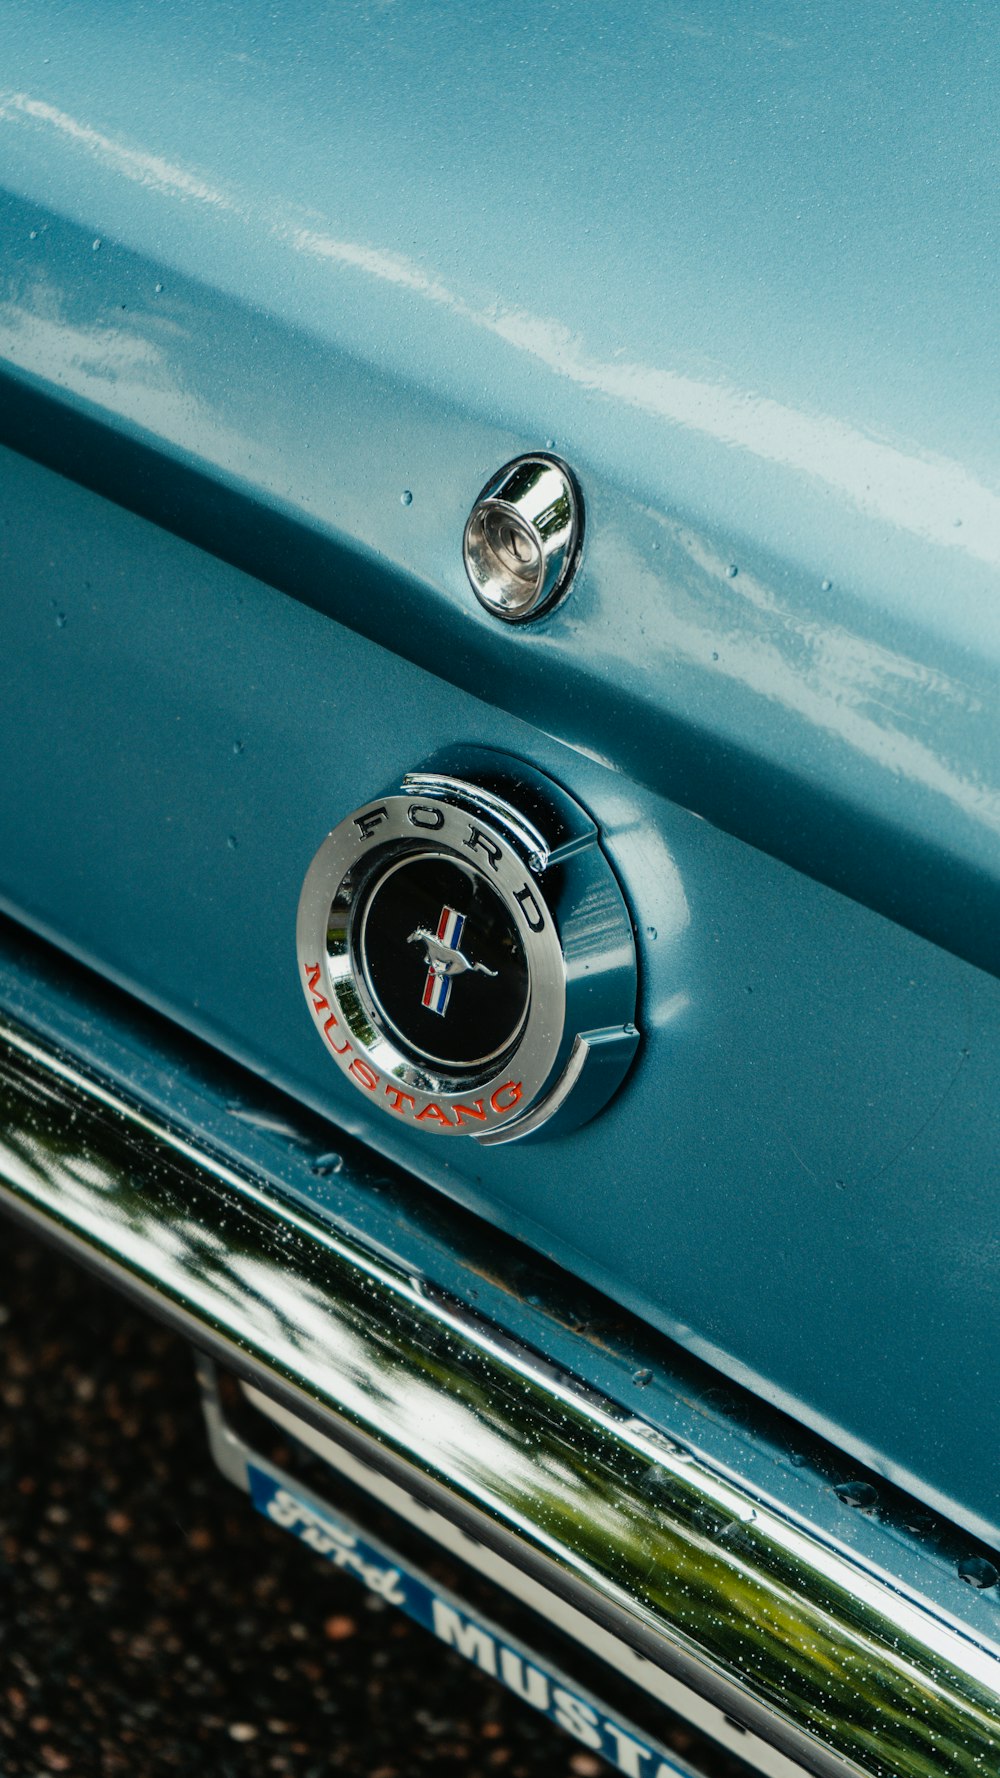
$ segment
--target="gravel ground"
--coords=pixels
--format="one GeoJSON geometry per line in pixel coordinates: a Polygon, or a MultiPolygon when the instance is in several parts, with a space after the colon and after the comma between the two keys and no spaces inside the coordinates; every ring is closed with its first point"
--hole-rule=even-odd
{"type": "Polygon", "coordinates": [[[207,1452],[189,1352],[183,1343],[126,1307],[116,1295],[8,1225],[0,1223],[0,1397],[0,1581],[0,1766],[12,1778],[65,1772],[79,1778],[151,1778],[170,1773],[310,1778],[335,1771],[364,1778],[404,1778],[428,1770],[445,1778],[600,1778],[611,1769],[441,1645],[255,1514],[246,1499],[216,1473],[207,1452]]]}

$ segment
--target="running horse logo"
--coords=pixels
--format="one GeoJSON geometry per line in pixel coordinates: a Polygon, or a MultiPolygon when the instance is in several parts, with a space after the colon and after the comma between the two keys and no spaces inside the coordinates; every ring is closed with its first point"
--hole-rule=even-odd
{"type": "Polygon", "coordinates": [[[407,943],[423,943],[428,970],[422,998],[422,1006],[444,1017],[449,1002],[453,976],[473,971],[493,978],[498,972],[466,957],[459,948],[467,917],[444,905],[440,916],[436,934],[421,926],[409,935],[407,943]]]}

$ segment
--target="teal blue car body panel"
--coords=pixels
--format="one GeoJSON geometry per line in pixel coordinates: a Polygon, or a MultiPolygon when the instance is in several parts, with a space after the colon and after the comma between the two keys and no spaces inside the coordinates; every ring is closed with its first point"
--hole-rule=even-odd
{"type": "MultiPolygon", "coordinates": [[[[158,518],[449,677],[617,766],[744,837],[991,968],[1000,963],[1000,731],[992,717],[1000,649],[997,393],[996,5],[690,7],[600,6],[480,8],[336,6],[87,6],[53,15],[32,0],[5,9],[0,127],[6,211],[2,359],[105,430],[154,445],[154,466],[123,471],[98,435],[78,445],[75,469],[158,518]],[[475,493],[502,462],[553,437],[586,485],[590,544],[573,599],[533,634],[502,633],[469,600],[456,542],[475,493]]],[[[69,445],[51,421],[35,449],[57,454],[69,445]]]]}
{"type": "Polygon", "coordinates": [[[0,781],[0,830],[18,837],[1,862],[4,908],[387,1156],[609,1293],[721,1369],[827,1434],[871,1467],[949,1509],[978,1533],[996,1534],[995,1458],[979,1427],[998,1312],[994,1267],[1000,1108],[1000,981],[322,616],[27,460],[5,453],[0,488],[7,602],[0,749],[17,766],[0,781]],[[640,953],[640,1055],[619,1095],[597,1120],[559,1139],[492,1149],[424,1136],[378,1112],[329,1063],[304,1010],[294,953],[295,912],[303,876],[328,825],[407,769],[458,743],[522,755],[568,789],[598,821],[610,860],[629,897],[640,953]],[[368,688],[369,718],[359,721],[359,688],[368,688]]]}
{"type": "Polygon", "coordinates": [[[995,1539],[1000,1518],[988,1407],[1000,1316],[995,1209],[1000,1176],[1000,448],[998,444],[996,6],[553,7],[194,6],[62,9],[9,0],[0,55],[0,409],[3,599],[0,895],[8,911],[444,1191],[551,1255],[878,1470],[995,1539]],[[324,1062],[294,978],[294,912],[302,877],[324,831],[386,782],[456,742],[518,753],[563,784],[596,816],[634,913],[643,969],[643,1053],[604,1117],[557,1144],[448,1154],[372,1116],[324,1062]],[[571,597],[535,627],[497,626],[471,597],[459,548],[467,510],[490,474],[519,451],[550,445],[573,465],[586,499],[588,543],[571,597]]]}

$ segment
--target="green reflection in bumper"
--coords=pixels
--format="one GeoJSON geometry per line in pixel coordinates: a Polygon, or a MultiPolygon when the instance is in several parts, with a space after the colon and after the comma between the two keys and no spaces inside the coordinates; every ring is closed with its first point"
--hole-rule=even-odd
{"type": "Polygon", "coordinates": [[[0,1199],[69,1244],[265,1388],[279,1390],[298,1412],[334,1428],[346,1422],[485,1517],[514,1553],[544,1564],[552,1588],[571,1583],[600,1619],[711,1694],[740,1700],[758,1729],[769,1721],[779,1744],[819,1771],[857,1771],[883,1778],[991,1778],[1000,1768],[1000,1656],[637,1419],[388,1262],[277,1199],[264,1183],[240,1174],[17,1027],[0,1024],[0,1199]]]}

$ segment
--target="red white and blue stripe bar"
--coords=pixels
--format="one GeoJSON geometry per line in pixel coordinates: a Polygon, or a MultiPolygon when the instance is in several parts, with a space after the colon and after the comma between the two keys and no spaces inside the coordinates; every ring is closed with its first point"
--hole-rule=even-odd
{"type": "MultiPolygon", "coordinates": [[[[451,991],[451,978],[440,973],[433,966],[428,969],[422,1001],[424,1007],[443,1016],[446,1011],[451,991]]],[[[444,905],[438,923],[437,938],[450,948],[458,949],[467,917],[444,905]]]]}

